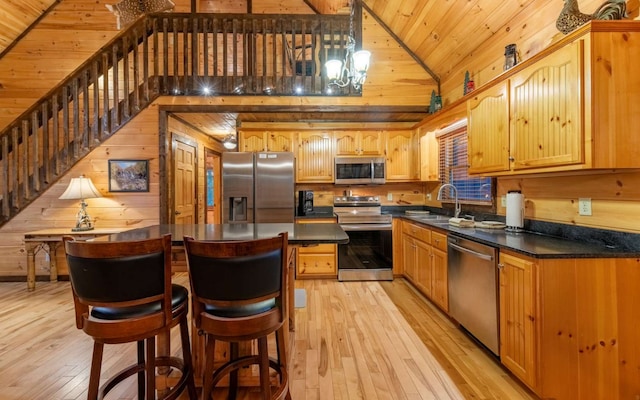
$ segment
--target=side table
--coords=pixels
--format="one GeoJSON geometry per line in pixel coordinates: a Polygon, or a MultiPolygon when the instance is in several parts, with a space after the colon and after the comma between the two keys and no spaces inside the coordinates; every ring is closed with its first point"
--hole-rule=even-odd
{"type": "Polygon", "coordinates": [[[62,242],[63,237],[68,236],[83,240],[87,240],[102,236],[118,233],[125,231],[128,228],[106,228],[75,232],[68,228],[51,228],[41,230],[28,232],[24,234],[25,249],[27,253],[27,289],[31,291],[35,290],[36,273],[35,272],[35,256],[41,250],[45,251],[49,254],[50,277],[50,281],[57,281],[58,277],[58,268],[56,260],[57,248],[62,242]]]}

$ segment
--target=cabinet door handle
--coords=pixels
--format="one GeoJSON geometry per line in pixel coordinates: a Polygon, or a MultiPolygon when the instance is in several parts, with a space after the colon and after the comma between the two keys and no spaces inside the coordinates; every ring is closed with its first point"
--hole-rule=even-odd
{"type": "Polygon", "coordinates": [[[509,159],[509,161],[513,162],[514,160],[515,162],[515,158],[512,156],[510,156],[509,159]]]}
{"type": "Polygon", "coordinates": [[[504,264],[500,263],[498,263],[497,266],[499,270],[502,270],[504,268],[504,264]]]}

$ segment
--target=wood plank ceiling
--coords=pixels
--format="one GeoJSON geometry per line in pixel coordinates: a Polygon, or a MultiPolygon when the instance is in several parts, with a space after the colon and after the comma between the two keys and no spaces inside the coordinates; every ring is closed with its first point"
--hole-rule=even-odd
{"type": "MultiPolygon", "coordinates": [[[[536,4],[533,0],[514,0],[510,1],[494,0],[405,0],[398,2],[383,0],[363,0],[363,6],[366,13],[388,28],[392,36],[443,81],[451,74],[478,48],[491,37],[502,30],[508,30],[510,22],[522,13],[535,12],[536,4]]],[[[257,122],[290,120],[303,121],[316,121],[321,120],[342,121],[350,118],[335,112],[321,114],[315,113],[231,113],[217,114],[181,113],[178,117],[209,134],[219,136],[235,130],[236,120],[257,122]]],[[[0,8],[0,58],[6,49],[10,49],[13,42],[20,39],[22,33],[51,7],[64,0],[1,0],[0,8]]],[[[344,12],[350,0],[303,0],[310,12],[331,13],[344,12]]],[[[200,9],[212,10],[216,12],[237,12],[242,4],[247,10],[252,4],[257,13],[256,1],[245,0],[216,3],[214,10],[210,0],[198,0],[200,9]],[[221,9],[226,4],[227,8],[221,9]]],[[[374,113],[361,113],[357,118],[362,121],[379,121],[383,116],[389,121],[405,121],[410,118],[421,119],[425,115],[381,115],[374,113]]],[[[192,0],[173,0],[177,4],[187,4],[192,0]]],[[[562,6],[562,1],[558,0],[558,12],[562,6]]],[[[97,0],[73,0],[92,2],[97,0]]]]}

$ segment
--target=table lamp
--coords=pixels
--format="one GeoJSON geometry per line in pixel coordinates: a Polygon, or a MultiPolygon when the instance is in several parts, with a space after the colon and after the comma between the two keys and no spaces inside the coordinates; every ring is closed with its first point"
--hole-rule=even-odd
{"type": "Polygon", "coordinates": [[[86,210],[87,205],[84,200],[88,198],[95,198],[102,197],[100,193],[93,184],[90,178],[87,178],[82,175],[78,178],[72,178],[70,183],[66,190],[58,199],[81,199],[81,208],[77,215],[76,227],[71,230],[75,232],[82,231],[86,231],[94,229],[91,219],[86,210]]]}

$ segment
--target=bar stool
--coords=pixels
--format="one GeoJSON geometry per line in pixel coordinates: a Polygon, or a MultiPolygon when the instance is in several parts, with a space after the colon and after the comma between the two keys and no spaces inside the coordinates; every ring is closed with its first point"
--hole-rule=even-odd
{"type": "Polygon", "coordinates": [[[244,241],[198,241],[186,236],[184,242],[191,285],[193,317],[196,329],[206,336],[205,355],[205,366],[203,374],[203,400],[209,400],[216,384],[224,377],[229,375],[229,399],[235,398],[237,387],[237,373],[239,368],[255,364],[259,364],[260,388],[263,399],[289,399],[286,346],[284,331],[284,322],[286,314],[286,261],[288,237],[286,231],[273,238],[244,241]],[[230,342],[230,360],[214,370],[215,341],[230,342]],[[237,357],[237,342],[257,340],[259,353],[237,357]],[[267,336],[275,331],[277,359],[269,359],[267,336]],[[270,369],[275,370],[279,379],[275,387],[271,388],[270,369]]]}
{"type": "Polygon", "coordinates": [[[176,384],[162,393],[162,400],[175,400],[187,387],[190,400],[197,398],[192,364],[187,320],[188,306],[188,292],[185,287],[171,284],[171,235],[166,235],[160,238],[124,242],[76,241],[68,237],[64,241],[73,295],[77,327],[93,338],[94,344],[88,392],[88,400],[101,399],[120,382],[134,374],[138,374],[138,399],[156,399],[156,367],[164,366],[182,373],[176,384]],[[104,344],[119,344],[137,341],[138,362],[123,369],[99,387],[104,344]],[[156,335],[163,334],[169,335],[170,329],[179,324],[183,358],[156,355],[156,335]]]}

